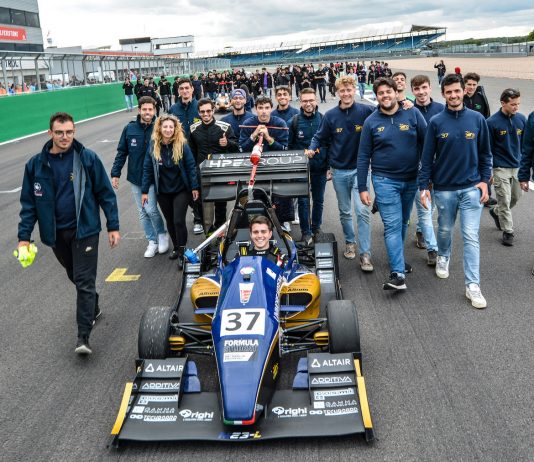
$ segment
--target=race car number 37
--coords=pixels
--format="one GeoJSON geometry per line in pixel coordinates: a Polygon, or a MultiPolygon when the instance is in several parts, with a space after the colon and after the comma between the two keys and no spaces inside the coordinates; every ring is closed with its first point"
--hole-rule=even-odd
{"type": "Polygon", "coordinates": [[[235,335],[264,335],[265,329],[265,309],[237,309],[235,310],[226,310],[222,311],[220,336],[235,335]]]}

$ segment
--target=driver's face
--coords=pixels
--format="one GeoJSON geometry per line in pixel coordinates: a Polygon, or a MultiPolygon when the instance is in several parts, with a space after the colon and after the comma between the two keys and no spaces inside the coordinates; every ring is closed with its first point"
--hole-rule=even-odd
{"type": "Polygon", "coordinates": [[[252,227],[250,233],[252,242],[256,250],[265,250],[269,248],[269,241],[272,236],[272,232],[266,224],[255,223],[252,227]]]}

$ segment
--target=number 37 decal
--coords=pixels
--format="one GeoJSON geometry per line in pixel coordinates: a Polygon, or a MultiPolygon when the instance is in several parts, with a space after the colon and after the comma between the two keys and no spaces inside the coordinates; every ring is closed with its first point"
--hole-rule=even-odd
{"type": "Polygon", "coordinates": [[[226,310],[222,311],[221,324],[220,336],[233,335],[264,335],[265,331],[265,309],[237,309],[235,310],[226,310]]]}

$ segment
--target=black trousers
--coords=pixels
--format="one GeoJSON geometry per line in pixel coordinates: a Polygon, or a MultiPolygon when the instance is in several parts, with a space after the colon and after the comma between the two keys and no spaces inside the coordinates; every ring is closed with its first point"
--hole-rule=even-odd
{"type": "Polygon", "coordinates": [[[186,214],[191,194],[188,190],[184,190],[175,194],[157,194],[157,201],[166,220],[167,228],[175,250],[182,246],[186,246],[188,234],[186,224],[186,214]]]}
{"type": "Polygon", "coordinates": [[[69,280],[75,285],[77,293],[76,314],[79,336],[88,336],[91,331],[95,314],[95,308],[98,302],[98,296],[95,283],[96,279],[98,255],[99,234],[80,239],[76,239],[76,229],[67,229],[65,230],[58,230],[56,234],[56,242],[53,251],[58,261],[66,270],[69,280]]]}
{"type": "Polygon", "coordinates": [[[317,85],[320,98],[321,103],[322,102],[326,102],[326,85],[323,81],[322,83],[318,83],[318,85],[317,85]]]}

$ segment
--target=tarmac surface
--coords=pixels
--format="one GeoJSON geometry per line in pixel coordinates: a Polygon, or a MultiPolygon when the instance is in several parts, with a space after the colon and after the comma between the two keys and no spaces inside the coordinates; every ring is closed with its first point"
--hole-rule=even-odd
{"type": "MultiPolygon", "coordinates": [[[[525,461],[534,459],[534,314],[534,280],[530,270],[534,262],[533,191],[521,200],[514,210],[516,243],[511,249],[500,245],[500,235],[485,208],[480,231],[482,291],[488,301],[487,310],[474,310],[464,295],[461,239],[456,233],[449,280],[440,280],[426,264],[426,252],[414,247],[414,225],[410,226],[405,255],[415,270],[407,279],[408,290],[398,295],[381,289],[388,272],[380,218],[374,214],[372,222],[374,273],[364,275],[356,262],[340,258],[344,297],[355,301],[359,311],[364,371],[377,440],[370,446],[360,437],[279,441],[239,445],[196,443],[162,444],[133,444],[120,451],[107,448],[110,432],[118,410],[125,382],[133,378],[139,320],[147,307],[173,304],[178,294],[178,272],[175,264],[164,255],[143,259],[146,244],[124,173],[118,193],[122,240],[118,248],[111,251],[102,233],[97,283],[103,315],[90,337],[94,352],[88,359],[75,355],[75,291],[50,249],[36,241],[40,250],[32,267],[23,270],[11,254],[16,245],[20,193],[12,191],[20,187],[25,160],[40,150],[48,136],[41,135],[0,147],[0,245],[3,250],[0,255],[0,394],[2,405],[0,459],[8,461],[120,461],[219,461],[315,460],[334,461],[356,460],[369,461],[525,461]],[[126,274],[141,276],[134,282],[104,282],[116,268],[126,268],[126,274]]],[[[109,172],[123,125],[132,118],[132,114],[120,113],[77,125],[77,139],[100,154],[109,172]]],[[[343,242],[332,185],[328,184],[323,230],[332,232],[343,242]]],[[[203,389],[216,390],[217,384],[213,364],[207,359],[197,362],[203,389]]],[[[281,385],[288,386],[295,371],[296,358],[284,358],[281,385]]],[[[330,99],[321,108],[322,112],[336,104],[330,99]]],[[[190,234],[191,247],[201,240],[190,234]]]]}

